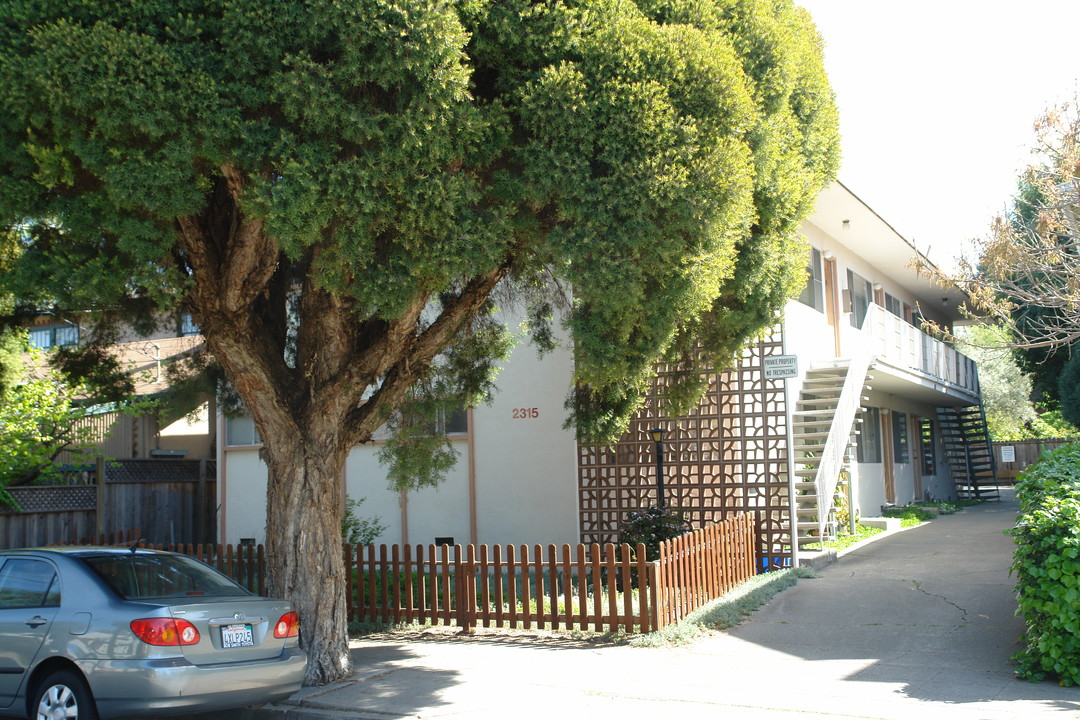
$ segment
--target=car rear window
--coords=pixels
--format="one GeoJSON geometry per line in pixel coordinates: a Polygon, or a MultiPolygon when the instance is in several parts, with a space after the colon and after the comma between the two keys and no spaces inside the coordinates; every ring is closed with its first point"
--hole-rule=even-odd
{"type": "Polygon", "coordinates": [[[252,595],[247,590],[219,572],[193,559],[179,555],[108,554],[87,556],[82,559],[110,588],[124,599],[141,600],[172,598],[219,597],[242,595],[252,595]]]}

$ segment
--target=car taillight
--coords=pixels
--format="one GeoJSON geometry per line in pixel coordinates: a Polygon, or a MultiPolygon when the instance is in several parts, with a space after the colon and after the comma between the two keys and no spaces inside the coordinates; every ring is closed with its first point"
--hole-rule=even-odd
{"type": "Polygon", "coordinates": [[[131,621],[130,625],[132,632],[142,641],[154,646],[169,646],[196,645],[200,640],[200,635],[196,627],[187,620],[167,618],[148,618],[131,621]]]}
{"type": "Polygon", "coordinates": [[[297,637],[299,633],[299,620],[298,615],[294,610],[282,616],[276,624],[273,633],[275,638],[282,638],[297,637]]]}

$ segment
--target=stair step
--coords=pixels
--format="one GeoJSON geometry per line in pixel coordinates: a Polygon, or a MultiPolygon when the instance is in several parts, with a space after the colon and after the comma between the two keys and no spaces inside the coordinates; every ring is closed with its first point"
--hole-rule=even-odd
{"type": "Polygon", "coordinates": [[[796,405],[797,409],[801,409],[805,407],[820,407],[824,406],[830,408],[835,408],[837,405],[837,397],[831,397],[829,398],[803,398],[797,401],[796,405]]]}
{"type": "Polygon", "coordinates": [[[793,420],[792,425],[793,429],[808,427],[826,427],[832,424],[832,417],[823,417],[819,418],[810,418],[803,420],[793,420]]]}
{"type": "Polygon", "coordinates": [[[797,410],[794,417],[833,417],[836,413],[835,409],[820,409],[818,410],[797,410]]]}

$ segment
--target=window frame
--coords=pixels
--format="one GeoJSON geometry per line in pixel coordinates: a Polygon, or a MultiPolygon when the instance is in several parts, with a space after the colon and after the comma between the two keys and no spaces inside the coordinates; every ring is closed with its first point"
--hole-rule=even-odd
{"type": "Polygon", "coordinates": [[[29,342],[32,347],[44,350],[56,347],[78,346],[80,340],[80,330],[77,324],[70,322],[36,326],[27,328],[29,342]],[[35,340],[35,333],[42,333],[43,331],[48,333],[48,344],[41,344],[35,340]],[[69,335],[73,335],[73,339],[58,341],[58,335],[69,335]]]}
{"type": "Polygon", "coordinates": [[[797,299],[801,303],[823,313],[825,309],[824,292],[824,277],[822,253],[819,249],[810,246],[807,268],[807,282],[797,299]]]}
{"type": "Polygon", "coordinates": [[[859,411],[859,417],[863,420],[859,425],[859,431],[856,441],[856,448],[857,462],[868,464],[880,464],[882,460],[882,446],[880,409],[876,407],[868,407],[859,411]]]}
{"type": "Polygon", "coordinates": [[[933,476],[937,475],[938,460],[936,446],[936,431],[934,419],[929,418],[920,418],[918,423],[919,429],[919,450],[921,475],[926,476],[933,476]]]}
{"type": "MultiPolygon", "coordinates": [[[[242,413],[234,415],[225,414],[225,447],[248,447],[261,446],[263,443],[251,415],[246,413],[242,413]],[[239,442],[234,440],[234,434],[239,434],[240,428],[237,427],[236,423],[250,423],[250,439],[245,435],[242,439],[247,442],[239,442]]],[[[242,428],[246,431],[246,427],[242,428]]]]}
{"type": "Polygon", "coordinates": [[[0,610],[7,610],[33,608],[50,608],[59,607],[61,603],[61,591],[59,575],[55,566],[50,562],[41,558],[33,557],[6,557],[0,564],[0,610]],[[45,568],[53,574],[48,583],[41,592],[41,600],[34,604],[6,604],[3,599],[4,595],[5,582],[12,573],[14,568],[20,564],[25,564],[45,568]]]}
{"type": "Polygon", "coordinates": [[[906,464],[910,462],[910,435],[908,425],[908,415],[904,412],[892,410],[892,422],[893,462],[896,464],[906,464]]]}
{"type": "Polygon", "coordinates": [[[857,329],[861,328],[873,299],[873,290],[870,281],[849,268],[847,272],[850,318],[851,325],[857,329]],[[862,292],[856,292],[857,288],[862,292]]]}
{"type": "Polygon", "coordinates": [[[905,305],[898,297],[894,296],[887,292],[884,292],[884,306],[885,310],[898,317],[906,321],[904,309],[905,305]]]}

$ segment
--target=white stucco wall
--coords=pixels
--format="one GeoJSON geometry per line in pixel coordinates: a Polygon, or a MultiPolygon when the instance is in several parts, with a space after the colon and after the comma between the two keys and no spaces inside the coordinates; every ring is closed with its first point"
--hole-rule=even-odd
{"type": "Polygon", "coordinates": [[[498,384],[500,389],[489,406],[478,407],[474,412],[478,543],[503,543],[563,543],[576,544],[579,540],[577,473],[577,445],[573,432],[561,428],[567,415],[564,403],[571,382],[572,354],[567,348],[560,348],[540,359],[532,346],[524,344],[518,346],[500,374],[498,384]]]}
{"type": "MultiPolygon", "coordinates": [[[[562,428],[567,413],[563,405],[571,381],[572,353],[564,346],[540,358],[532,345],[521,343],[501,369],[493,402],[471,410],[470,436],[453,436],[452,442],[460,457],[441,486],[408,492],[403,501],[401,493],[388,489],[385,468],[378,462],[376,442],[356,447],[349,453],[344,470],[344,491],[354,499],[366,499],[357,510],[358,517],[377,517],[387,528],[376,542],[426,544],[451,536],[457,544],[558,544],[578,542],[577,444],[573,432],[562,428]]],[[[224,481],[220,487],[229,495],[222,511],[225,542],[236,543],[242,536],[264,541],[266,471],[254,448],[227,448],[223,451],[224,481]]]]}
{"type": "Polygon", "coordinates": [[[884,465],[880,463],[858,463],[856,476],[857,488],[857,504],[861,517],[876,517],[880,515],[881,508],[886,502],[884,479],[884,465]]]}
{"type": "Polygon", "coordinates": [[[259,544],[265,540],[267,474],[265,465],[259,457],[257,448],[229,448],[223,452],[218,465],[218,481],[219,523],[225,530],[219,533],[219,542],[237,544],[241,538],[254,538],[259,544]]]}

